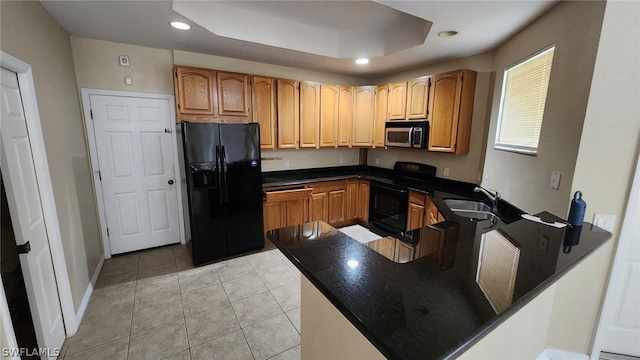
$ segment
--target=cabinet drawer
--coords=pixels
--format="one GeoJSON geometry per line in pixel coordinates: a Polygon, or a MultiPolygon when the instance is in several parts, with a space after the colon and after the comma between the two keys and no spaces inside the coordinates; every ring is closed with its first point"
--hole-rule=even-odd
{"type": "Polygon", "coordinates": [[[279,191],[274,191],[264,192],[264,198],[266,202],[277,202],[284,201],[305,199],[310,198],[313,190],[304,188],[302,189],[285,190],[279,191]]]}

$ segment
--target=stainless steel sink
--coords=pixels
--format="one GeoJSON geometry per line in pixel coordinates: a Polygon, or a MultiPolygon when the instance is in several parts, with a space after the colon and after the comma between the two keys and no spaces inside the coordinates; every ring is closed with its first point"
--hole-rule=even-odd
{"type": "Polygon", "coordinates": [[[462,217],[468,218],[473,221],[492,220],[497,220],[497,216],[491,212],[491,207],[483,202],[470,200],[456,199],[444,199],[445,203],[455,215],[462,217]]]}
{"type": "MultiPolygon", "coordinates": [[[[470,200],[454,199],[444,199],[445,204],[453,211],[476,212],[487,212],[491,214],[492,207],[482,202],[470,200]]],[[[471,217],[470,215],[466,217],[471,217]]]]}

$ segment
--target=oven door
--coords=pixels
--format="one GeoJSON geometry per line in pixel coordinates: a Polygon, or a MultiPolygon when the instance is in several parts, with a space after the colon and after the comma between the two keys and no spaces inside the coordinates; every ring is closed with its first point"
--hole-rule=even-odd
{"type": "Polygon", "coordinates": [[[370,188],[369,219],[369,225],[371,231],[382,236],[386,236],[396,234],[406,229],[408,198],[408,190],[390,185],[372,182],[370,188]]]}

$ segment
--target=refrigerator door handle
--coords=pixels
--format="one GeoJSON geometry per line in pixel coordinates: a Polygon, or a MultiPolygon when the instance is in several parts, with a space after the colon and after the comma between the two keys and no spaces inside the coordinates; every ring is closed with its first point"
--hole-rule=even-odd
{"type": "Polygon", "coordinates": [[[217,178],[219,195],[219,203],[223,203],[224,201],[224,196],[222,178],[222,168],[220,158],[221,160],[220,147],[221,146],[216,145],[216,161],[215,170],[217,178]]]}
{"type": "Polygon", "coordinates": [[[227,167],[226,158],[225,145],[221,146],[222,150],[221,151],[221,158],[222,176],[224,191],[224,201],[222,202],[228,203],[228,196],[227,175],[227,167]]]}

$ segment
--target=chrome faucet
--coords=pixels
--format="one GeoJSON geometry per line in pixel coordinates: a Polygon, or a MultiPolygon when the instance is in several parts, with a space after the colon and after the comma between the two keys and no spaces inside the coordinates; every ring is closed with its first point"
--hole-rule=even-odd
{"type": "Polygon", "coordinates": [[[498,203],[500,199],[500,194],[496,191],[491,191],[486,189],[479,186],[476,186],[473,191],[477,193],[483,192],[489,199],[492,203],[492,211],[493,213],[497,213],[498,209],[498,203]]]}

